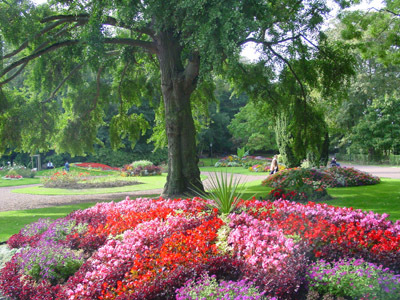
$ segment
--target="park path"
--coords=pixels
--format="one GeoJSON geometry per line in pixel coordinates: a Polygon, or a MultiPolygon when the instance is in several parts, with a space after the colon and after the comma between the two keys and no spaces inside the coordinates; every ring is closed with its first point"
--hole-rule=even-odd
{"type": "MultiPolygon", "coordinates": [[[[160,195],[163,189],[158,189],[142,191],[128,192],[108,194],[86,195],[36,195],[12,193],[13,190],[26,187],[27,186],[19,186],[17,187],[0,187],[0,211],[22,210],[29,209],[49,207],[88,202],[99,202],[113,200],[120,200],[125,198],[128,196],[132,199],[142,196],[151,195],[160,195]]],[[[400,167],[389,167],[367,166],[362,166],[345,164],[346,167],[353,167],[360,170],[365,171],[380,177],[386,177],[400,179],[400,167]]],[[[234,178],[240,178],[240,182],[249,182],[266,178],[266,175],[249,175],[233,174],[234,178]]],[[[209,182],[207,179],[203,182],[206,188],[209,187],[209,182]]],[[[210,177],[208,172],[202,172],[202,174],[210,177]]]]}

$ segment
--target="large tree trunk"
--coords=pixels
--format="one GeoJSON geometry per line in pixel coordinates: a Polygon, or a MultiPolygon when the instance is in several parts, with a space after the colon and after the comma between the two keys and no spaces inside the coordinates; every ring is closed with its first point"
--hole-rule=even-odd
{"type": "Polygon", "coordinates": [[[193,190],[198,189],[203,190],[203,186],[200,179],[200,171],[198,167],[198,158],[196,148],[195,133],[195,127],[191,111],[190,96],[196,87],[196,83],[199,70],[199,59],[196,54],[189,60],[185,68],[183,65],[181,55],[182,50],[177,39],[170,32],[164,32],[157,35],[156,39],[161,73],[161,85],[165,111],[166,132],[168,141],[168,172],[167,181],[162,196],[167,197],[179,197],[188,194],[193,194],[193,190]]]}

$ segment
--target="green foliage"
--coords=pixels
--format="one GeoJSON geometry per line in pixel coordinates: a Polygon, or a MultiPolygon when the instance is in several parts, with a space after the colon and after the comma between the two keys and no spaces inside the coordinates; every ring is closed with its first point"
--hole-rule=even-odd
{"type": "Polygon", "coordinates": [[[364,153],[368,153],[371,160],[377,160],[377,158],[385,152],[394,151],[400,151],[400,142],[397,137],[400,135],[400,124],[397,116],[400,115],[400,99],[395,92],[392,96],[387,95],[383,98],[375,99],[371,105],[366,110],[363,116],[358,123],[353,129],[352,135],[350,137],[354,146],[359,148],[364,153]]]}
{"type": "Polygon", "coordinates": [[[238,148],[237,151],[237,155],[239,159],[243,159],[244,157],[249,155],[249,150],[245,150],[247,149],[244,147],[240,148],[238,148]]]}
{"type": "Polygon", "coordinates": [[[376,58],[382,63],[386,65],[396,65],[400,64],[400,55],[398,50],[396,49],[399,45],[400,20],[399,16],[400,10],[400,6],[398,0],[386,1],[386,7],[378,11],[358,11],[346,12],[341,16],[341,20],[344,27],[341,33],[342,38],[346,40],[350,40],[360,51],[364,58],[376,58]]]}
{"type": "Polygon", "coordinates": [[[277,143],[282,163],[289,168],[297,166],[300,164],[301,159],[297,157],[294,153],[293,148],[293,137],[291,133],[288,129],[289,125],[288,123],[289,121],[287,117],[283,113],[278,116],[275,122],[275,131],[277,143]]]}
{"type": "Polygon", "coordinates": [[[251,150],[264,150],[264,151],[277,149],[275,135],[272,129],[273,115],[265,106],[257,105],[253,102],[249,102],[243,107],[240,110],[234,117],[228,127],[229,131],[232,133],[235,144],[236,144],[251,150]]]}
{"type": "Polygon", "coordinates": [[[139,115],[132,114],[130,116],[118,114],[112,118],[110,125],[110,139],[112,148],[116,149],[123,146],[122,141],[123,138],[128,137],[132,143],[133,147],[139,138],[141,132],[143,136],[149,127],[148,123],[144,118],[143,114],[139,115]]]}

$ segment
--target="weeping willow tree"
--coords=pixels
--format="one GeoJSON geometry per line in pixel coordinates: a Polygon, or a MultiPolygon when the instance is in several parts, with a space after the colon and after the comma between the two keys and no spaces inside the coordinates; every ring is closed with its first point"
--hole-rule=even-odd
{"type": "Polygon", "coordinates": [[[300,100],[297,100],[292,107],[278,113],[274,121],[276,138],[277,143],[281,157],[282,163],[288,167],[298,167],[305,158],[311,166],[327,165],[329,146],[329,136],[323,113],[315,108],[308,104],[304,105],[300,100]]]}

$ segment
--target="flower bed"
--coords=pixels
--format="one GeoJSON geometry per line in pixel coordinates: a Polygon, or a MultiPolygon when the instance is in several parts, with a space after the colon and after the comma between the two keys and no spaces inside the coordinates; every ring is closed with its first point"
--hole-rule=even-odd
{"type": "Polygon", "coordinates": [[[199,198],[180,200],[165,200],[160,198],[128,200],[117,203],[100,203],[89,209],[76,211],[66,217],[53,222],[43,219],[27,226],[9,239],[8,246],[21,249],[6,265],[0,276],[0,291],[14,299],[183,299],[189,294],[205,296],[228,288],[227,293],[246,299],[246,293],[253,293],[254,299],[262,295],[266,299],[303,299],[309,292],[328,293],[340,297],[348,286],[343,283],[343,289],[316,289],[321,272],[329,282],[344,281],[349,277],[342,272],[321,271],[334,268],[344,257],[357,259],[375,266],[380,279],[368,281],[374,293],[388,295],[387,299],[393,299],[400,291],[400,246],[400,221],[394,223],[387,219],[387,215],[367,213],[349,208],[340,208],[322,204],[309,203],[305,205],[287,201],[242,201],[234,213],[219,216],[216,210],[210,209],[207,201],[199,198]],[[244,294],[238,291],[239,286],[244,294]]]}
{"type": "Polygon", "coordinates": [[[339,187],[357,186],[379,184],[381,179],[368,173],[352,168],[343,168],[334,167],[330,168],[317,169],[299,168],[292,168],[281,171],[270,176],[264,180],[262,184],[268,186],[276,188],[283,188],[295,185],[292,183],[300,178],[303,182],[316,188],[339,187]]]}
{"type": "Polygon", "coordinates": [[[152,164],[150,165],[142,166],[140,165],[136,167],[134,167],[131,165],[125,165],[123,169],[122,170],[121,176],[125,177],[136,176],[148,176],[161,175],[162,171],[160,167],[159,167],[152,164]]]}
{"type": "Polygon", "coordinates": [[[2,179],[11,180],[18,180],[23,179],[23,176],[19,175],[4,175],[6,176],[2,177],[2,179]]]}
{"type": "Polygon", "coordinates": [[[94,163],[88,162],[90,163],[75,163],[74,165],[79,167],[88,168],[92,168],[104,170],[104,171],[115,170],[119,171],[120,169],[121,168],[113,167],[104,164],[98,163],[94,163]]]}
{"type": "Polygon", "coordinates": [[[50,176],[42,177],[41,181],[44,187],[49,188],[81,189],[100,188],[106,188],[119,187],[123,186],[140,184],[139,182],[130,180],[122,180],[118,177],[106,176],[108,177],[90,177],[88,172],[83,172],[85,173],[70,171],[72,172],[67,172],[57,172],[50,176]]]}

